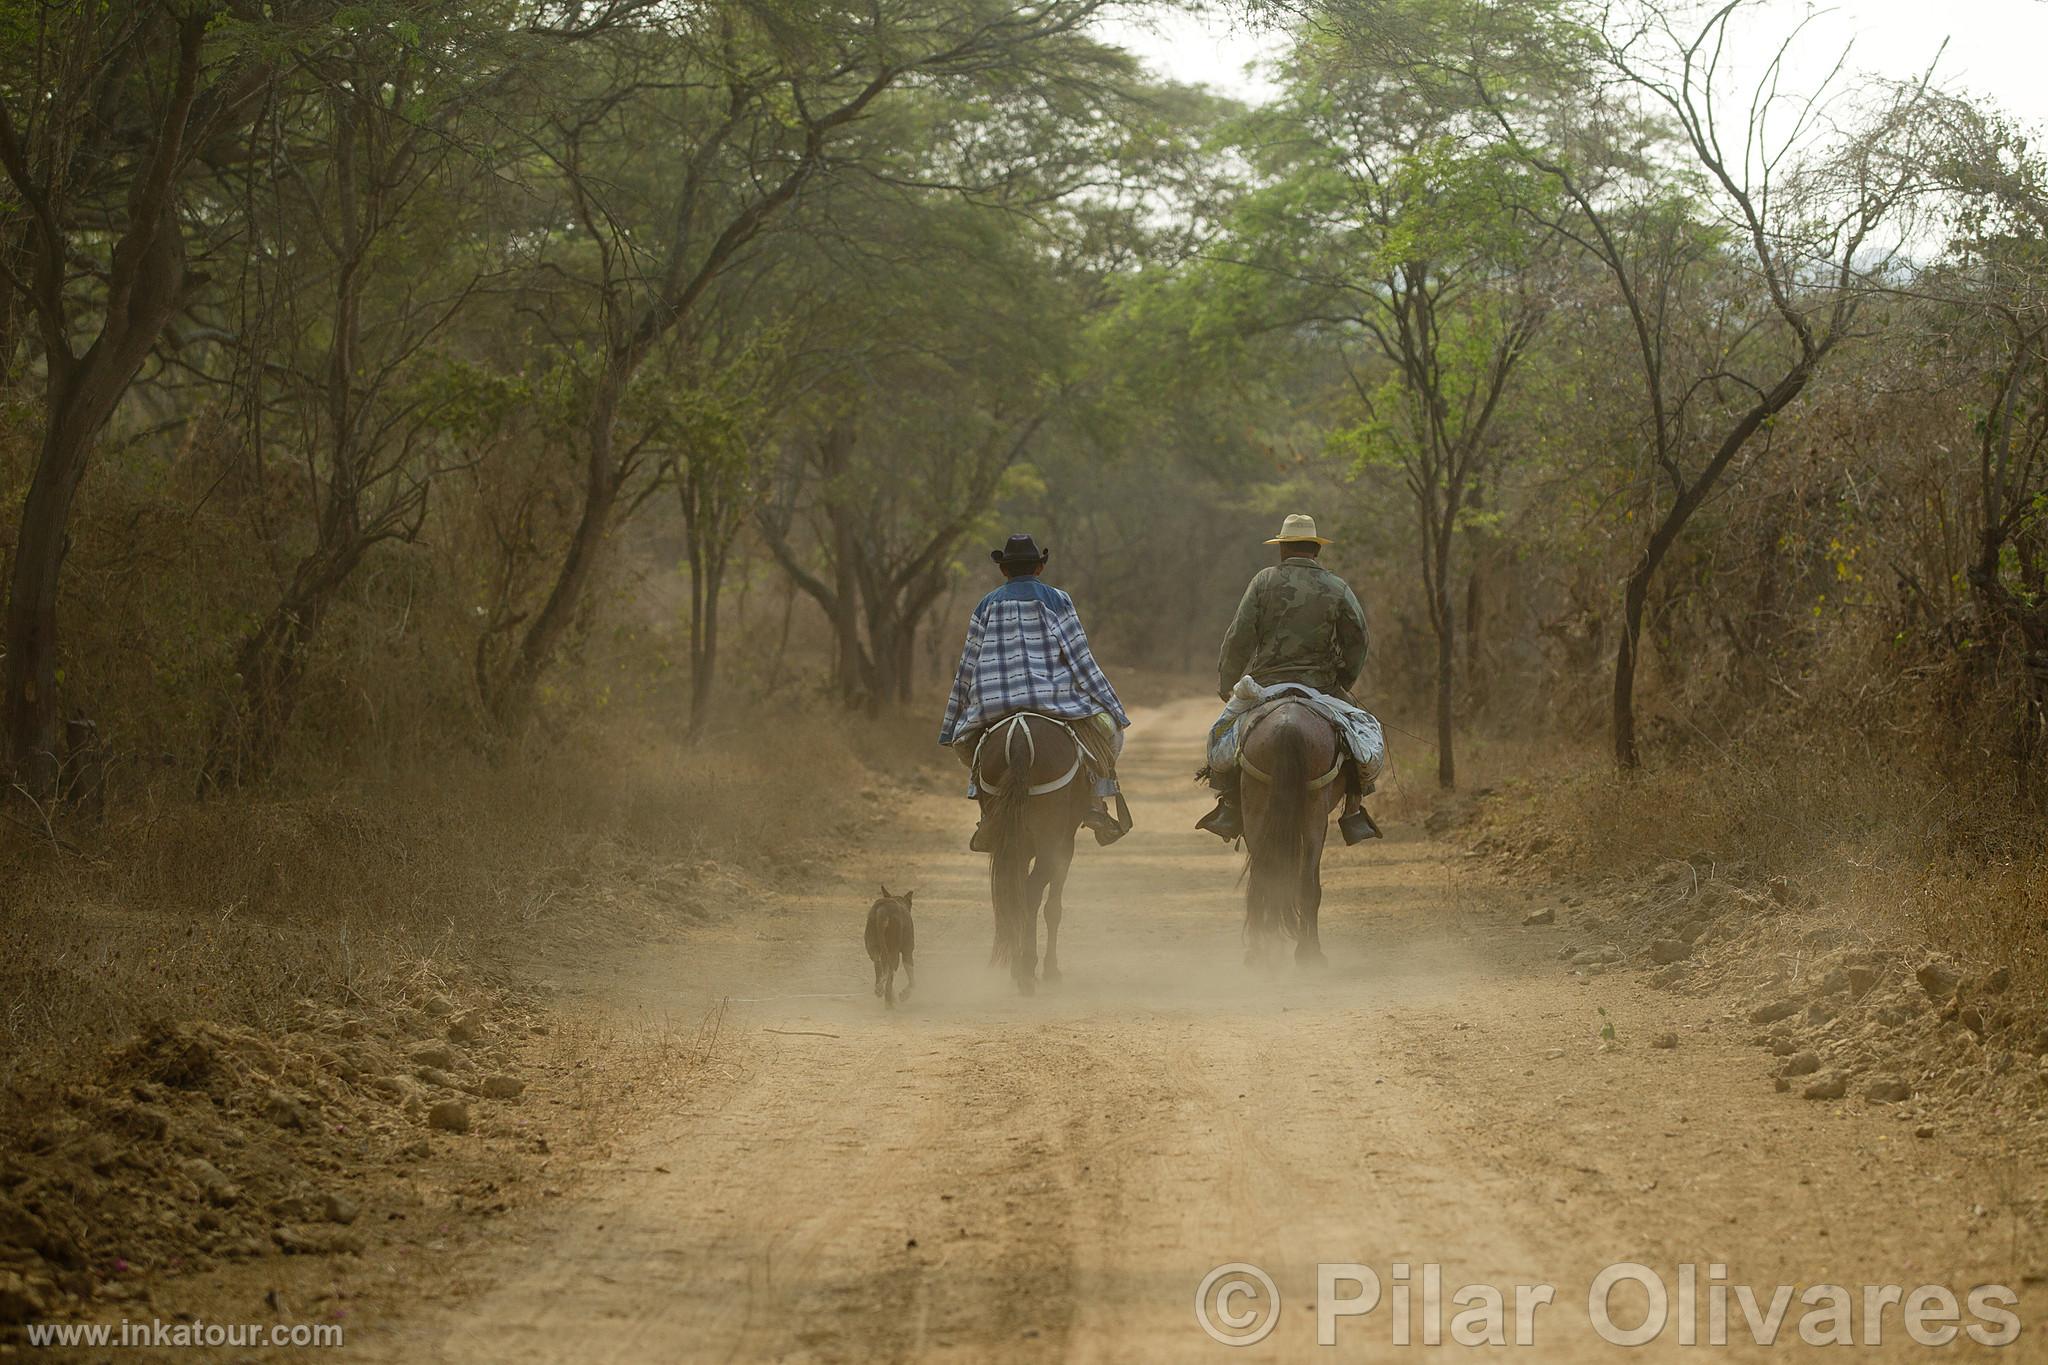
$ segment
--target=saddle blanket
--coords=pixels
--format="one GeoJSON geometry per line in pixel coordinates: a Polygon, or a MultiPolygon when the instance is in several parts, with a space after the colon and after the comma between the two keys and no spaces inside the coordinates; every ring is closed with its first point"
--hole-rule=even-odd
{"type": "Polygon", "coordinates": [[[1240,723],[1246,715],[1267,702],[1286,696],[1300,697],[1331,722],[1343,746],[1359,766],[1363,789],[1370,794],[1385,765],[1385,746],[1381,724],[1370,712],[1302,684],[1285,683],[1263,688],[1247,676],[1240,679],[1210,733],[1207,758],[1212,773],[1235,771],[1239,760],[1240,723]]]}

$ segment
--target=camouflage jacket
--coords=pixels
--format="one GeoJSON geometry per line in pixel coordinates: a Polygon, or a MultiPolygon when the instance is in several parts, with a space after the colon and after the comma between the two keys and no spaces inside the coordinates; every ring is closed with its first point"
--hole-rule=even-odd
{"type": "Polygon", "coordinates": [[[1344,580],[1308,557],[1291,557],[1256,574],[1247,589],[1224,639],[1219,658],[1219,695],[1227,697],[1240,677],[1248,675],[1263,687],[1292,681],[1345,698],[1364,667],[1368,650],[1368,630],[1358,600],[1344,580]]]}

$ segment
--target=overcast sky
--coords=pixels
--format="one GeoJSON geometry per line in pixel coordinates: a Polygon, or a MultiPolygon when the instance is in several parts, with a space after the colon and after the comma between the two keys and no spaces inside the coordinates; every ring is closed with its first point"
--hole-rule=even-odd
{"type": "MultiPolygon", "coordinates": [[[[1947,86],[1990,96],[2040,129],[2048,126],[2048,1],[2031,0],[1839,0],[1826,6],[1795,49],[1794,82],[1804,89],[1822,80],[1845,44],[1851,44],[1851,69],[1894,77],[1917,75],[1949,41],[1938,69],[1947,86]]],[[[1109,25],[1110,36],[1174,79],[1205,84],[1253,100],[1271,87],[1244,70],[1275,50],[1281,39],[1236,28],[1226,21],[1171,13],[1150,28],[1129,24],[1109,25]]],[[[1758,52],[1774,46],[1808,9],[1805,0],[1772,0],[1755,20],[1758,52]]]]}

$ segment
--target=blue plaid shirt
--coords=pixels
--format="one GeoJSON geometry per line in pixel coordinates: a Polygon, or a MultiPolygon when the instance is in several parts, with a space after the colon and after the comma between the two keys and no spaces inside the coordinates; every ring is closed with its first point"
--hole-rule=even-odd
{"type": "Polygon", "coordinates": [[[1010,579],[986,596],[975,609],[939,735],[942,745],[1006,715],[1027,710],[1076,720],[1104,711],[1123,727],[1130,723],[1110,682],[1097,663],[1069,595],[1033,576],[1010,579]]]}

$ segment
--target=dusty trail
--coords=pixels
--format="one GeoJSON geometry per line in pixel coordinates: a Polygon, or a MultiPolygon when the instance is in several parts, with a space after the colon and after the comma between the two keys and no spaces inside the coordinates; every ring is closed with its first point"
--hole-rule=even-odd
{"type": "MultiPolygon", "coordinates": [[[[1455,853],[1414,837],[1330,855],[1323,973],[1242,967],[1236,857],[1188,827],[1203,806],[1187,778],[1210,707],[1198,700],[1142,714],[1125,762],[1140,829],[1113,850],[1084,849],[1069,888],[1062,985],[1023,1001],[983,965],[990,934],[983,860],[966,852],[967,802],[921,797],[853,867],[860,887],[736,916],[724,928],[650,953],[604,987],[611,1005],[694,1018],[731,995],[723,1027],[737,1055],[678,1112],[657,1114],[580,1199],[553,1207],[464,1273],[473,1292],[351,1338],[356,1357],[448,1361],[1070,1358],[1107,1361],[1314,1356],[1316,1262],[1441,1264],[1445,1285],[1491,1284],[1507,1295],[1510,1340],[1516,1284],[1555,1284],[1556,1302],[1536,1312],[1531,1360],[1683,1358],[1674,1327],[1645,1352],[1603,1345],[1587,1319],[1586,1288],[1602,1265],[1640,1261],[1675,1287],[1680,1264],[1723,1262],[1734,1285],[1845,1283],[1859,1296],[1862,1284],[2008,1282],[2021,1289],[2024,1333],[1999,1359],[2040,1359],[2044,1330],[2004,1232],[1968,1210],[1995,1206],[1999,1174],[1859,1103],[1825,1107],[1769,1093],[1758,1056],[1709,1004],[1657,995],[1624,974],[1583,982],[1560,971],[1549,932],[1519,928],[1519,896],[1454,874],[1455,853]],[[916,888],[921,972],[912,1003],[892,1016],[868,995],[859,926],[868,882],[916,888]],[[1212,1344],[1194,1319],[1194,1287],[1213,1265],[1251,1261],[1273,1275],[1285,1305],[1273,1336],[1243,1354],[1212,1344]],[[1675,1052],[1646,1046],[1664,1028],[1681,1033],[1675,1052]],[[1600,1049],[1601,1007],[1623,1045],[1600,1049]]],[[[1391,1304],[1338,1325],[1345,1359],[1428,1357],[1418,1285],[1412,1347],[1397,1346],[1391,1304]]],[[[1729,1359],[1762,1359],[1800,1350],[1796,1301],[1774,1350],[1748,1345],[1738,1309],[1729,1359]]],[[[1625,1288],[1613,1300],[1623,1327],[1640,1320],[1642,1297],[1625,1288]]],[[[1917,1355],[1892,1307],[1883,1322],[1887,1346],[1917,1355]]]]}

